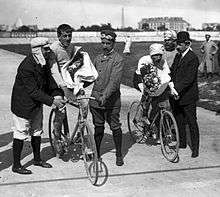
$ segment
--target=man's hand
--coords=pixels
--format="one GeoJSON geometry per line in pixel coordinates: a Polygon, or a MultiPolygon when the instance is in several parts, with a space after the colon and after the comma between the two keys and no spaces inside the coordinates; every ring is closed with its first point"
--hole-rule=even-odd
{"type": "Polygon", "coordinates": [[[177,100],[179,99],[179,95],[178,92],[174,89],[176,88],[171,88],[171,95],[175,98],[173,99],[177,100]]]}
{"type": "Polygon", "coordinates": [[[66,101],[61,98],[62,97],[57,97],[55,96],[53,101],[53,105],[57,107],[59,109],[63,108],[66,102],[66,101]]]}
{"type": "Polygon", "coordinates": [[[98,98],[98,103],[100,106],[104,106],[104,105],[106,101],[104,97],[102,96],[98,98]]]}
{"type": "Polygon", "coordinates": [[[76,96],[74,95],[72,90],[68,88],[66,87],[68,86],[62,86],[61,89],[63,90],[64,94],[64,95],[68,100],[75,101],[76,100],[76,96]]]}

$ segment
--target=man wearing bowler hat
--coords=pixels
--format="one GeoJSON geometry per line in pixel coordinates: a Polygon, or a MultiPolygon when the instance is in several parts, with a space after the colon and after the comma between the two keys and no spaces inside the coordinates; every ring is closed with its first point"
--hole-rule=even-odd
{"type": "Polygon", "coordinates": [[[176,48],[178,52],[174,59],[174,61],[171,67],[171,78],[174,83],[174,87],[178,93],[179,99],[177,100],[171,99],[172,109],[178,125],[180,140],[180,148],[186,148],[186,132],[185,128],[187,123],[189,126],[191,142],[191,147],[192,153],[191,157],[194,158],[199,156],[199,130],[197,120],[196,108],[196,104],[199,98],[198,93],[199,93],[198,89],[197,76],[199,64],[198,58],[195,54],[190,47],[191,43],[191,40],[188,32],[182,31],[177,34],[177,46],[176,48]]]}

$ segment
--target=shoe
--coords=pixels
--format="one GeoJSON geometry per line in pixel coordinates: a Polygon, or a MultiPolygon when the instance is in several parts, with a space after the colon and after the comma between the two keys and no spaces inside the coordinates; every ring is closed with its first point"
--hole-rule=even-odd
{"type": "Polygon", "coordinates": [[[120,157],[116,157],[116,165],[118,166],[122,166],[124,164],[123,157],[121,155],[120,157]]]}
{"type": "Polygon", "coordinates": [[[194,158],[198,157],[199,156],[199,152],[197,151],[192,151],[192,153],[191,157],[194,158]]]}
{"type": "Polygon", "coordinates": [[[22,166],[21,166],[17,168],[13,166],[12,169],[13,172],[20,174],[32,174],[32,171],[27,169],[22,166]]]}
{"type": "Polygon", "coordinates": [[[157,140],[156,138],[156,142],[155,140],[156,144],[161,144],[160,138],[158,138],[157,140]]]}
{"type": "Polygon", "coordinates": [[[216,116],[219,116],[220,114],[220,110],[216,111],[216,116]]]}
{"type": "Polygon", "coordinates": [[[39,166],[45,168],[52,168],[52,165],[48,163],[45,163],[47,162],[40,160],[42,161],[34,161],[34,165],[37,166],[39,166]]]}
{"type": "Polygon", "coordinates": [[[172,141],[168,143],[168,146],[170,147],[174,147],[178,144],[177,143],[176,141],[172,141]]]}

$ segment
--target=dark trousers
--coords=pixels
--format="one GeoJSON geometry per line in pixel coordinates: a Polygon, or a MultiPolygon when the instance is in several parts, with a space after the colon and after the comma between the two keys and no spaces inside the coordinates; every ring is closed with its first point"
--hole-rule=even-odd
{"type": "Polygon", "coordinates": [[[172,102],[172,110],[176,120],[178,127],[179,131],[180,143],[180,148],[185,148],[187,144],[186,139],[186,124],[190,125],[189,126],[190,135],[191,141],[191,147],[192,151],[197,152],[199,152],[199,130],[197,120],[196,107],[196,103],[192,103],[187,105],[179,105],[178,102],[174,102],[176,101],[172,102]]]}
{"type": "Polygon", "coordinates": [[[113,134],[113,139],[115,144],[116,152],[116,156],[118,157],[122,156],[121,150],[122,142],[122,133],[120,119],[120,108],[108,109],[95,108],[90,106],[90,110],[92,115],[93,121],[93,123],[95,127],[95,132],[94,137],[95,139],[98,156],[100,157],[100,148],[102,139],[104,135],[104,127],[105,121],[108,123],[113,134]]]}

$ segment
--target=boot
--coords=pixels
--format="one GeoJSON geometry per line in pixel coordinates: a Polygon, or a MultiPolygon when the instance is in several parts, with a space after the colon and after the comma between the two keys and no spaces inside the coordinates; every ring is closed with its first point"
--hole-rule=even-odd
{"type": "Polygon", "coordinates": [[[13,141],[13,162],[12,171],[16,173],[23,174],[29,174],[33,173],[29,170],[23,167],[20,162],[21,152],[22,152],[23,144],[24,143],[23,140],[15,139],[13,141]]]}
{"type": "Polygon", "coordinates": [[[100,158],[101,154],[100,156],[100,148],[102,139],[104,135],[104,126],[99,126],[97,127],[96,125],[95,130],[94,138],[95,140],[96,146],[98,158],[100,158]]]}
{"type": "Polygon", "coordinates": [[[39,136],[32,136],[31,139],[31,143],[33,151],[34,157],[34,164],[35,166],[39,166],[45,168],[52,168],[52,164],[51,166],[48,162],[47,164],[46,162],[41,160],[40,153],[41,137],[39,136]]]}

